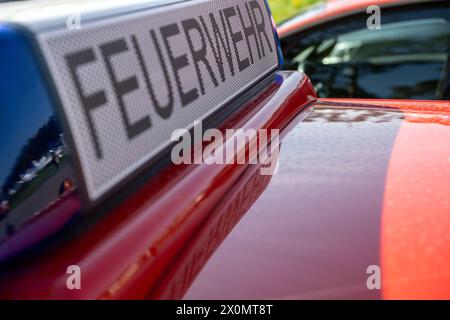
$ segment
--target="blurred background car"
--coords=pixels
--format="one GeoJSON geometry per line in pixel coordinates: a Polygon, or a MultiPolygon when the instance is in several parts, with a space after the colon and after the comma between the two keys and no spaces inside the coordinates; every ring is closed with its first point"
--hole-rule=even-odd
{"type": "Polygon", "coordinates": [[[383,0],[374,1],[358,0],[348,1],[334,0],[314,6],[292,18],[279,24],[279,29],[285,61],[285,69],[303,71],[310,77],[320,97],[373,98],[394,99],[447,100],[450,95],[449,85],[450,21],[450,1],[415,1],[383,0]],[[366,11],[370,5],[378,5],[381,13],[379,29],[369,29],[367,22],[371,14],[366,11]]]}

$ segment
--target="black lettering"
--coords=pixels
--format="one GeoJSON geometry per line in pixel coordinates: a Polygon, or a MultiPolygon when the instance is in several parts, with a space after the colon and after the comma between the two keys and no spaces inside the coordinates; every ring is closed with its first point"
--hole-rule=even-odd
{"type": "Polygon", "coordinates": [[[262,55],[265,56],[264,44],[263,43],[261,34],[262,36],[263,34],[267,42],[270,52],[274,52],[272,47],[271,42],[266,32],[265,20],[264,17],[263,12],[258,2],[254,0],[250,2],[250,6],[252,10],[253,17],[255,22],[257,31],[259,36],[262,51],[262,55]],[[259,10],[261,18],[261,23],[258,23],[258,20],[256,15],[255,10],[259,10]]]}
{"type": "Polygon", "coordinates": [[[237,12],[244,32],[244,36],[245,36],[250,56],[250,61],[252,65],[254,62],[252,50],[252,47],[250,43],[250,37],[253,36],[255,41],[259,58],[260,60],[261,58],[261,54],[259,46],[259,42],[257,36],[257,32],[254,24],[252,18],[249,7],[247,3],[245,3],[245,5],[249,21],[250,21],[250,25],[246,26],[240,9],[239,6],[236,6],[237,12]]]}
{"type": "Polygon", "coordinates": [[[207,52],[206,47],[206,41],[202,31],[201,27],[198,22],[194,19],[189,19],[182,21],[182,24],[187,41],[190,49],[197,74],[199,81],[201,92],[204,96],[205,92],[203,80],[201,74],[200,65],[200,61],[204,64],[214,84],[217,88],[218,83],[214,73],[209,62],[206,57],[207,52]],[[201,41],[202,45],[200,49],[195,50],[193,42],[190,33],[192,30],[196,30],[200,36],[201,41]]]}
{"type": "Polygon", "coordinates": [[[165,61],[160,48],[159,43],[153,30],[151,30],[150,35],[152,38],[159,60],[163,73],[166,85],[168,92],[168,101],[166,105],[162,106],[157,99],[156,94],[151,81],[149,74],[145,65],[144,59],[138,43],[136,37],[132,35],[132,41],[137,55],[141,70],[143,71],[146,87],[156,111],[158,115],[165,119],[169,118],[172,112],[174,103],[172,87],[170,81],[165,61]]]}
{"type": "Polygon", "coordinates": [[[177,57],[174,57],[169,41],[169,38],[179,34],[180,32],[179,28],[177,24],[172,24],[159,28],[164,41],[165,46],[169,56],[169,59],[173,69],[176,82],[183,107],[196,100],[199,96],[197,88],[195,88],[187,92],[183,91],[180,77],[179,72],[181,69],[189,65],[189,63],[186,55],[184,54],[177,57]]]}
{"type": "Polygon", "coordinates": [[[241,31],[233,32],[230,20],[231,17],[236,16],[236,11],[234,7],[230,7],[223,10],[223,13],[227,22],[227,25],[230,33],[237,59],[240,72],[244,70],[250,66],[250,63],[248,58],[241,60],[239,54],[237,46],[237,42],[238,43],[243,40],[243,36],[241,31]]]}
{"type": "Polygon", "coordinates": [[[207,38],[212,51],[219,70],[220,75],[222,82],[225,82],[225,78],[224,67],[222,56],[220,52],[220,48],[216,36],[216,43],[217,47],[214,46],[211,36],[204,20],[202,16],[199,17],[199,18],[203,28],[203,30],[207,38]]]}
{"type": "Polygon", "coordinates": [[[221,76],[222,82],[225,82],[224,64],[222,56],[222,49],[225,54],[229,67],[231,75],[234,76],[235,74],[234,67],[229,40],[224,18],[222,12],[220,12],[221,21],[225,36],[225,41],[224,39],[218,25],[213,13],[209,14],[211,24],[214,36],[215,46],[214,46],[210,35],[206,26],[206,23],[201,16],[200,19],[206,34],[209,40],[215,57],[218,65],[221,76]]]}
{"type": "MultiPolygon", "coordinates": [[[[232,76],[236,75],[235,74],[234,65],[232,57],[230,41],[229,42],[229,37],[225,21],[225,17],[224,16],[223,11],[220,11],[221,22],[223,31],[225,35],[226,45],[225,47],[222,43],[229,65],[232,76]]],[[[213,28],[216,40],[216,44],[217,42],[217,37],[221,37],[220,38],[222,42],[222,37],[220,31],[212,13],[210,15],[211,23],[213,24],[213,28]]]]}
{"type": "Polygon", "coordinates": [[[111,57],[118,54],[129,51],[126,42],[124,38],[101,45],[100,47],[108,73],[112,82],[114,90],[118,103],[123,122],[124,123],[128,139],[132,139],[139,135],[151,127],[151,122],[148,116],[141,119],[134,123],[131,123],[127,112],[123,97],[127,94],[138,89],[139,87],[137,80],[135,76],[130,77],[122,81],[118,81],[112,66],[111,57]]]}
{"type": "Polygon", "coordinates": [[[68,54],[65,58],[71,73],[72,79],[74,83],[83,108],[86,121],[87,121],[97,158],[102,159],[103,157],[103,153],[99,141],[95,124],[92,118],[91,112],[97,108],[107,103],[106,95],[104,91],[99,91],[90,95],[85,95],[82,89],[81,83],[77,73],[77,70],[80,66],[91,63],[97,60],[93,50],[89,48],[74,53],[68,54]]]}

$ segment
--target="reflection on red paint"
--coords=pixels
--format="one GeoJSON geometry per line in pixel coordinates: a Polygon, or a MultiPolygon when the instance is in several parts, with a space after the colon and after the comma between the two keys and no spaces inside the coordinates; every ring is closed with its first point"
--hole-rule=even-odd
{"type": "Polygon", "coordinates": [[[383,285],[383,297],[387,299],[450,299],[450,197],[450,149],[448,149],[450,138],[449,121],[439,117],[407,117],[408,121],[403,122],[395,143],[389,166],[384,201],[382,224],[382,244],[381,248],[383,285]]]}

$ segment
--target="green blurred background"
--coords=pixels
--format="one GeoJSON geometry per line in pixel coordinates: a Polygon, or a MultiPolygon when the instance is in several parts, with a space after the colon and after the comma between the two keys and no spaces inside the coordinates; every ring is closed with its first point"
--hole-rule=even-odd
{"type": "Polygon", "coordinates": [[[269,2],[272,12],[277,23],[282,21],[295,15],[302,10],[314,4],[321,2],[321,0],[269,0],[269,2]]]}

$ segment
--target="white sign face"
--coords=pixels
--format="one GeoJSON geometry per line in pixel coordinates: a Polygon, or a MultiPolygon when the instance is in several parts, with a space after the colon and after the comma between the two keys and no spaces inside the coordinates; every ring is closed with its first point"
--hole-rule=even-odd
{"type": "Polygon", "coordinates": [[[190,128],[195,120],[201,120],[221,108],[226,108],[227,103],[278,67],[277,49],[270,16],[264,0],[194,0],[90,23],[83,22],[79,28],[48,32],[38,35],[38,41],[60,97],[82,171],[87,193],[91,201],[95,201],[144,165],[153,157],[169,145],[173,129],[190,128]]]}

